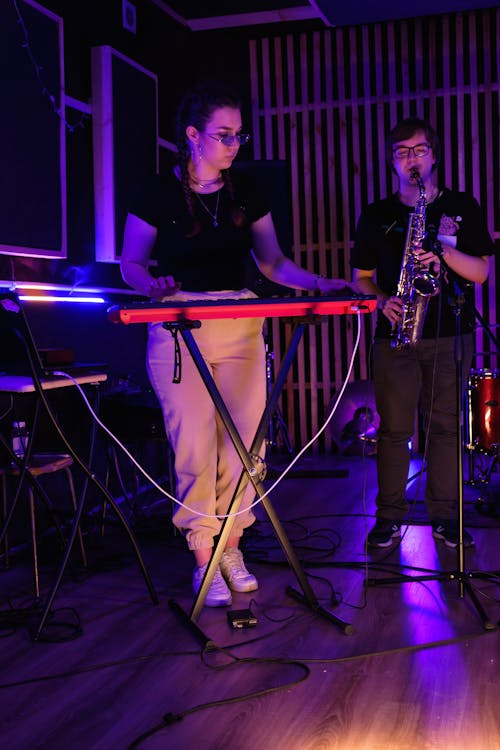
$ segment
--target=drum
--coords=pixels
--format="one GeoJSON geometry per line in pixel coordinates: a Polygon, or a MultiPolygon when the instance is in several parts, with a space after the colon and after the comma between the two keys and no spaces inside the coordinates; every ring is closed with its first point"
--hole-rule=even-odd
{"type": "Polygon", "coordinates": [[[495,444],[500,444],[500,371],[494,370],[481,369],[470,371],[467,393],[468,399],[468,431],[469,447],[477,447],[491,453],[495,444]]]}

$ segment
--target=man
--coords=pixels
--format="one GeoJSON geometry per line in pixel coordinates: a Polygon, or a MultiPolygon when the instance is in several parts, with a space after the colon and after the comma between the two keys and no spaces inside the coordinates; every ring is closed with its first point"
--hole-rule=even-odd
{"type": "MultiPolygon", "coordinates": [[[[360,292],[377,296],[378,313],[374,345],[374,378],[376,405],[380,418],[377,458],[378,487],[376,521],[367,538],[368,546],[388,547],[400,533],[402,522],[409,508],[405,495],[410,459],[408,445],[414,431],[416,409],[420,402],[423,414],[426,442],[427,475],[425,501],[434,537],[455,548],[459,542],[457,511],[458,485],[457,466],[456,363],[454,354],[457,329],[456,303],[464,292],[466,300],[474,301],[472,282],[482,284],[488,276],[488,256],[494,253],[494,246],[476,200],[470,195],[439,187],[436,173],[441,153],[438,137],[429,123],[417,118],[407,118],[395,126],[386,140],[386,158],[399,180],[397,193],[366,207],[359,220],[351,260],[354,281],[360,292]],[[406,345],[402,319],[402,298],[397,294],[405,249],[410,250],[424,274],[436,280],[436,294],[429,295],[423,328],[414,341],[406,345]],[[410,219],[421,213],[422,205],[427,236],[435,238],[432,243],[410,235],[410,219]]],[[[470,368],[473,352],[473,307],[459,303],[463,369],[464,376],[470,368]]],[[[475,544],[470,534],[464,529],[464,547],[475,544]]]]}

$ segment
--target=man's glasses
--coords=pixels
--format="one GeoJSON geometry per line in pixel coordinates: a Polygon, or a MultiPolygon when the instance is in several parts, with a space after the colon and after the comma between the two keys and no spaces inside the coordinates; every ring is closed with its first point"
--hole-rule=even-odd
{"type": "Polygon", "coordinates": [[[244,145],[248,143],[250,139],[250,134],[239,133],[235,135],[227,134],[207,134],[209,137],[221,143],[226,146],[232,146],[236,142],[240,145],[244,145]]]}
{"type": "Polygon", "coordinates": [[[411,147],[404,146],[400,146],[393,149],[393,154],[394,158],[399,160],[408,158],[412,151],[414,157],[418,158],[426,156],[431,150],[430,144],[426,143],[421,143],[411,147]]]}

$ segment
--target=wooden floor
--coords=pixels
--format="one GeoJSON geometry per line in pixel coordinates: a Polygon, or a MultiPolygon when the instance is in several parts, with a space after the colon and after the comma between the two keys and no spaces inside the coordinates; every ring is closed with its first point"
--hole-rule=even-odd
{"type": "MultiPolygon", "coordinates": [[[[500,618],[500,579],[483,574],[500,570],[500,518],[478,514],[473,489],[466,490],[467,521],[477,547],[465,553],[466,586],[462,595],[454,576],[459,568],[458,555],[433,539],[420,507],[415,505],[416,524],[409,525],[400,544],[391,549],[365,555],[364,538],[373,521],[375,486],[375,459],[328,457],[319,462],[304,458],[272,494],[271,501],[301,561],[321,607],[355,631],[351,634],[290,596],[288,586],[301,590],[263,510],[245,541],[247,563],[260,579],[259,591],[234,597],[232,609],[250,608],[259,621],[254,628],[231,630],[224,609],[204,609],[197,623],[198,633],[171,606],[172,599],[185,613],[190,611],[192,560],[182,541],[171,533],[168,504],[145,498],[131,520],[160,602],[154,607],[135,556],[120,524],[109,519],[103,543],[92,530],[86,537],[90,568],[85,574],[64,576],[42,641],[31,640],[26,614],[31,590],[29,556],[18,555],[9,570],[0,572],[2,621],[0,667],[0,734],[5,750],[124,750],[135,747],[222,750],[329,750],[500,749],[500,632],[484,628],[473,595],[494,627],[500,618]],[[440,574],[446,580],[402,583],[400,574],[440,574]],[[83,631],[78,636],[66,626],[78,617],[83,631]],[[373,585],[374,579],[397,577],[398,583],[373,585]],[[19,623],[8,626],[5,611],[11,608],[19,623]]],[[[45,597],[55,574],[53,564],[41,557],[42,588],[45,597]]]]}

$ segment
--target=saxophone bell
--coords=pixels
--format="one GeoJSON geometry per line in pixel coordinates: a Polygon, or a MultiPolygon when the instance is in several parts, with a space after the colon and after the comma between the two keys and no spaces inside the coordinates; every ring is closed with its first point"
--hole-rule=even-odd
{"type": "Polygon", "coordinates": [[[413,281],[413,286],[416,293],[426,297],[434,296],[439,290],[438,278],[429,271],[420,271],[418,275],[416,275],[413,281]]]}

